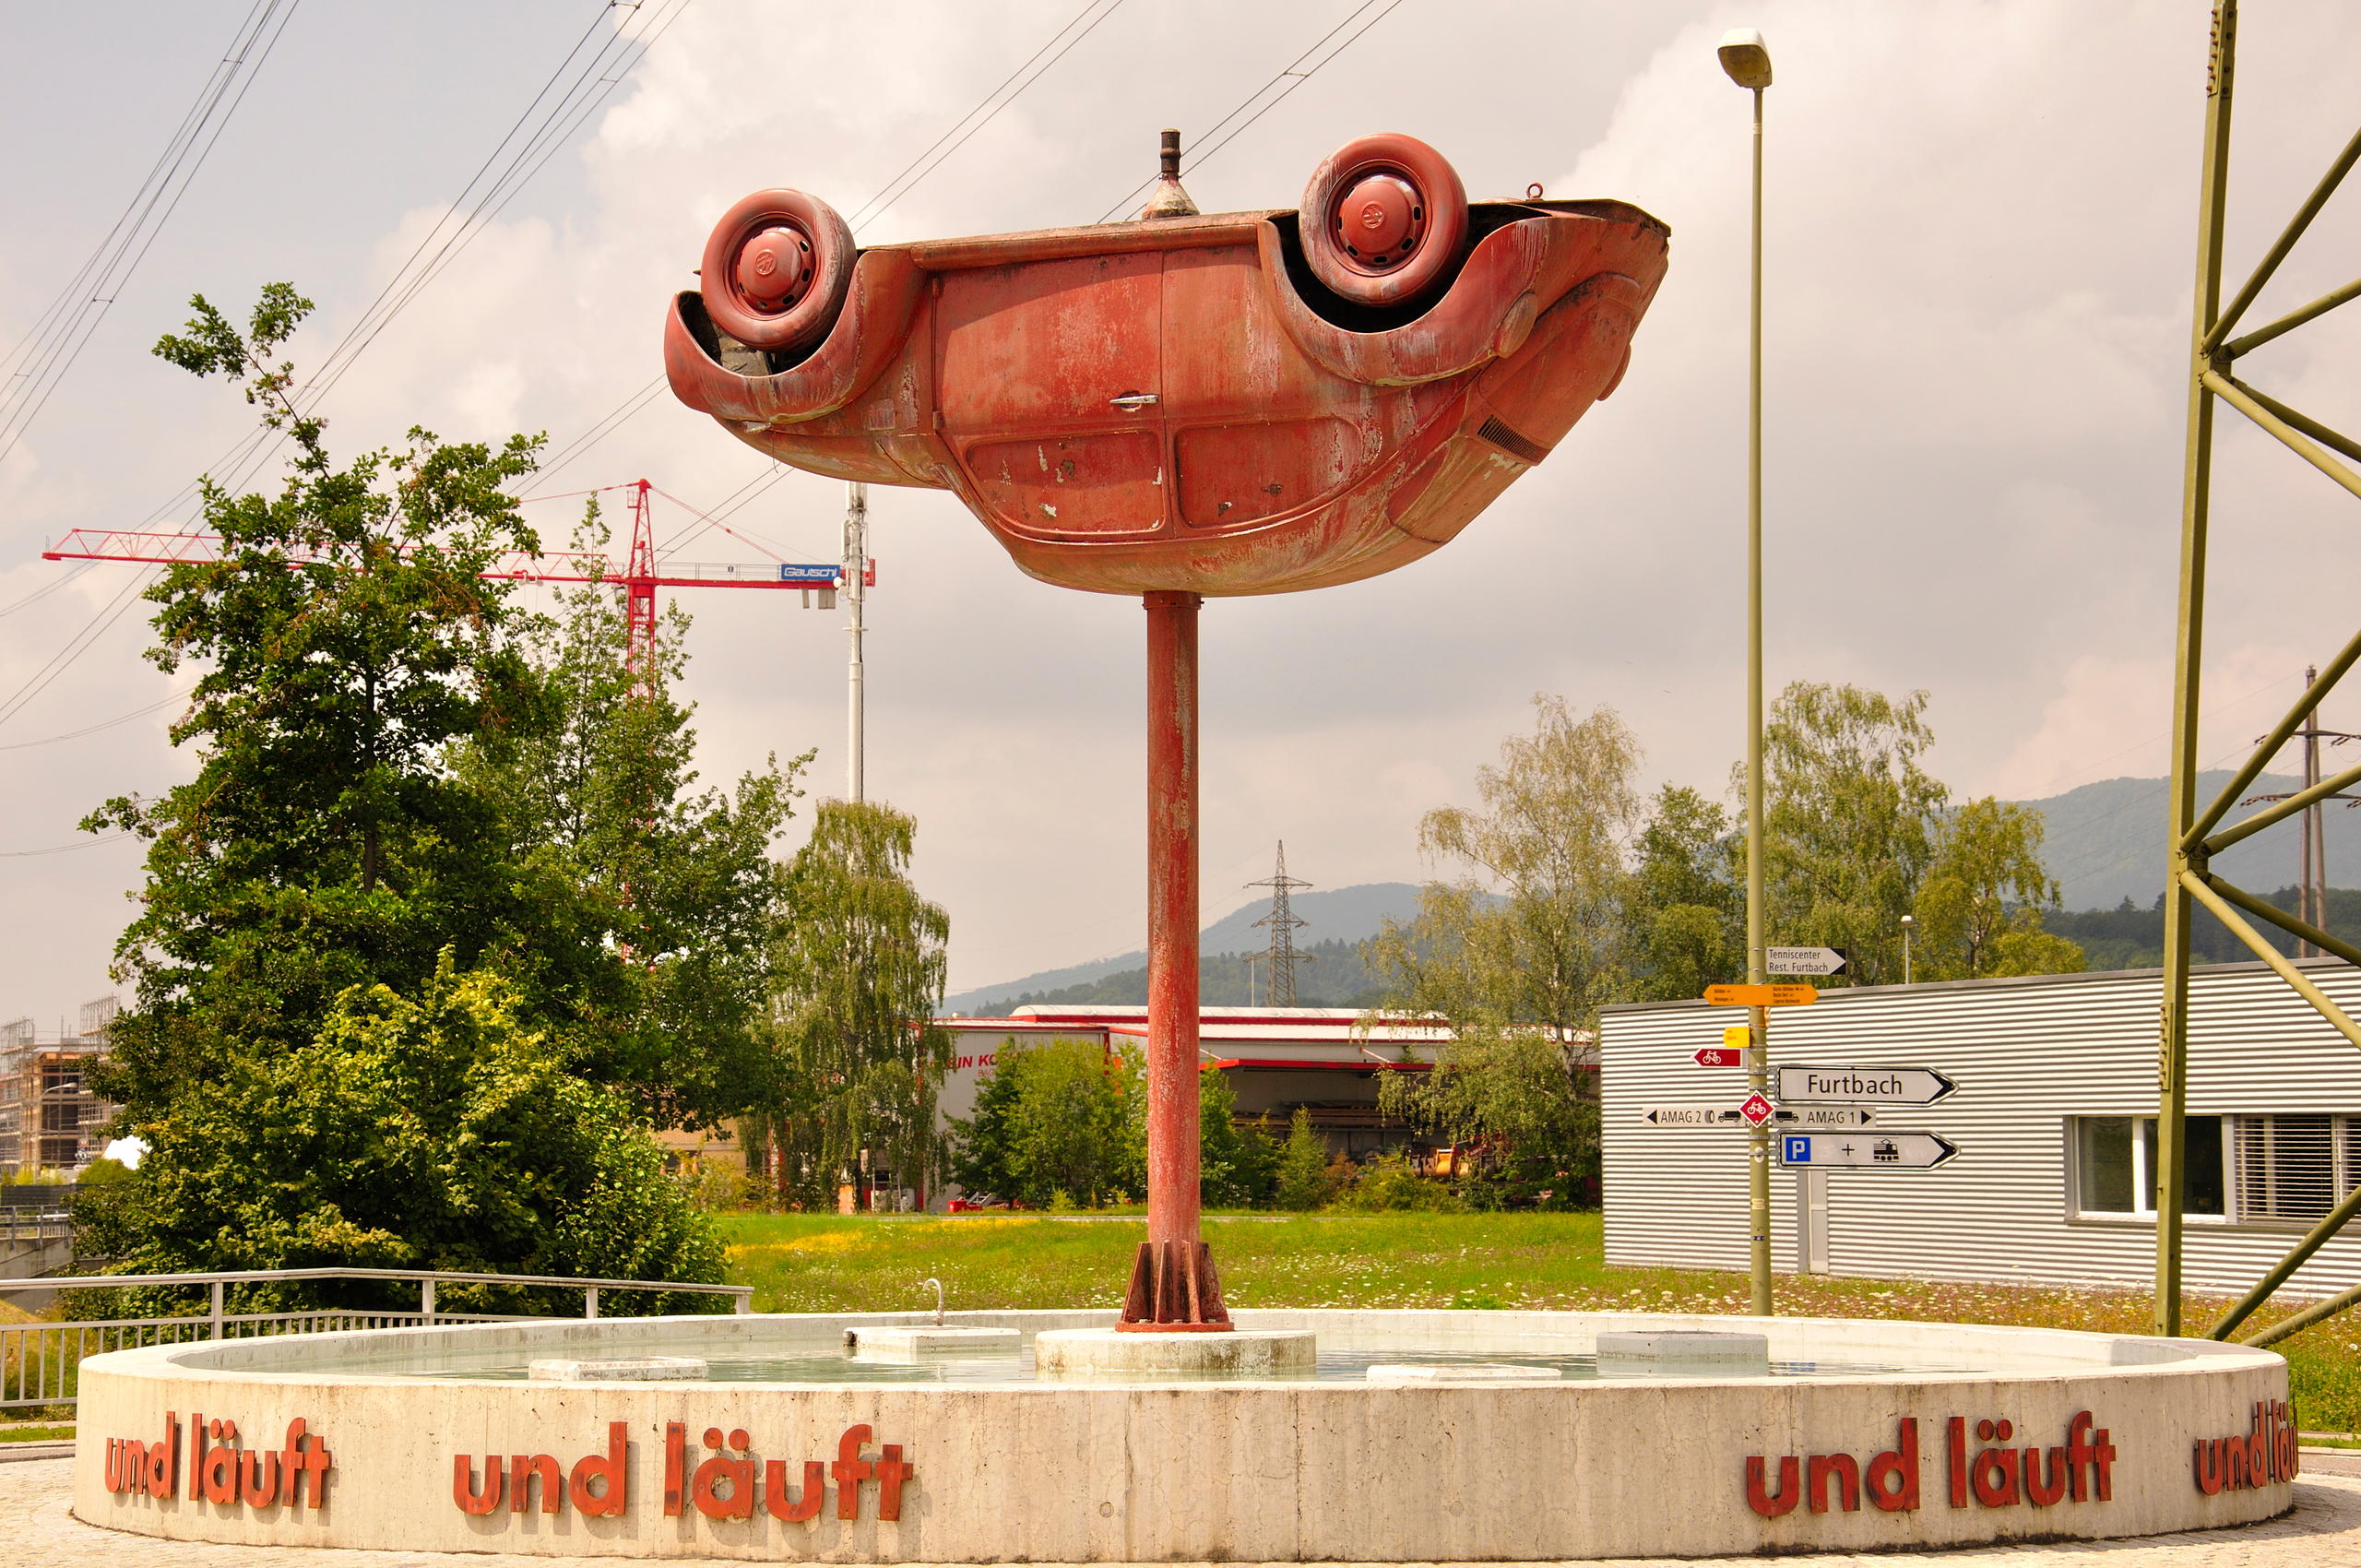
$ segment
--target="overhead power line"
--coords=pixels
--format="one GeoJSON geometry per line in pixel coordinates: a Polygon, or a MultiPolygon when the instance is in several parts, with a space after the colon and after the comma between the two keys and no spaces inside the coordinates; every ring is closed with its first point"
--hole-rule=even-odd
{"type": "MultiPolygon", "coordinates": [[[[1188,150],[1192,167],[1203,164],[1321,70],[1399,6],[1404,0],[1366,0],[1215,125],[1197,137],[1188,150]],[[1349,27],[1354,30],[1330,47],[1331,42],[1349,27]],[[1382,5],[1382,8],[1361,22],[1362,16],[1382,5]]],[[[1157,182],[1153,175],[1136,186],[1096,220],[1102,223],[1115,220],[1141,201],[1157,182]]]]}
{"type": "Polygon", "coordinates": [[[1122,0],[1090,0],[1081,11],[997,87],[894,177],[872,197],[846,220],[854,230],[881,215],[974,136],[1124,4],[1122,0]]]}
{"type": "Polygon", "coordinates": [[[11,695],[0,702],[0,724],[6,724],[93,644],[138,600],[136,595],[156,575],[156,568],[128,576],[121,589],[93,616],[92,620],[54,651],[49,660],[11,695]]]}
{"type": "Polygon", "coordinates": [[[65,376],[185,195],[275,46],[301,0],[255,0],[225,55],[219,61],[120,216],[0,368],[0,458],[11,452],[65,376]]]}
{"type": "Polygon", "coordinates": [[[0,751],[26,749],[74,740],[113,729],[154,713],[183,700],[190,695],[190,690],[183,690],[114,718],[62,733],[30,741],[0,743],[0,751]]]}
{"type": "MultiPolygon", "coordinates": [[[[615,91],[694,0],[601,0],[592,19],[450,205],[291,397],[299,412],[313,413],[379,336],[503,211],[615,91]],[[611,12],[630,13],[619,26],[607,27],[611,12]]],[[[232,492],[242,490],[289,439],[288,432],[256,427],[207,469],[232,492]]],[[[197,493],[193,480],[147,516],[149,527],[185,505],[197,493]]]]}
{"type": "Polygon", "coordinates": [[[127,830],[36,849],[0,851],[0,858],[25,858],[54,855],[95,847],[122,840],[135,836],[134,832],[127,830]]]}
{"type": "Polygon", "coordinates": [[[81,563],[69,571],[30,594],[0,610],[0,618],[4,618],[45,598],[73,582],[91,566],[93,563],[81,563]]]}
{"type": "MultiPolygon", "coordinates": [[[[987,124],[1019,97],[1124,2],[1118,0],[1092,0],[1013,72],[860,207],[848,220],[848,227],[873,221],[913,189],[987,124]]],[[[546,458],[535,477],[544,479],[575,460],[651,404],[667,381],[661,373],[625,397],[612,410],[546,458]]]]}

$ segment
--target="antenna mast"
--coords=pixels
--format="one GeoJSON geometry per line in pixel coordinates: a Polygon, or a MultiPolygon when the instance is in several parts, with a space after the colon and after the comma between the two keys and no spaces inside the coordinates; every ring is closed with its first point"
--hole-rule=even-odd
{"type": "Polygon", "coordinates": [[[1292,1008],[1296,1004],[1296,967],[1299,960],[1294,946],[1294,932],[1310,923],[1293,915],[1290,903],[1291,891],[1312,886],[1311,883],[1288,876],[1285,862],[1284,841],[1278,841],[1275,877],[1247,885],[1273,888],[1272,913],[1254,925],[1271,928],[1267,962],[1268,1005],[1292,1008]]]}

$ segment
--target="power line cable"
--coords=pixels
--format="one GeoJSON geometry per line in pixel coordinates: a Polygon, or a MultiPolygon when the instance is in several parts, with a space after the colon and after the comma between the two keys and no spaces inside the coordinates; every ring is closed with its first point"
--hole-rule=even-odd
{"type": "MultiPolygon", "coordinates": [[[[1199,139],[1206,144],[1189,148],[1190,165],[1201,166],[1398,7],[1404,0],[1364,0],[1353,11],[1209,129],[1199,139]],[[1384,7],[1310,66],[1304,66],[1332,39],[1381,2],[1384,7]],[[1282,81],[1287,85],[1225,136],[1220,133],[1282,81]]],[[[1102,223],[1115,220],[1145,196],[1157,182],[1154,176],[1141,183],[1096,220],[1102,223]]]]}
{"type": "Polygon", "coordinates": [[[41,849],[11,851],[0,851],[0,858],[25,858],[54,855],[95,847],[136,836],[131,829],[113,834],[41,849]]]}
{"type": "MultiPolygon", "coordinates": [[[[320,403],[389,324],[504,210],[587,119],[603,105],[693,0],[601,0],[596,16],[451,204],[291,398],[300,412],[311,412],[320,403]],[[627,9],[641,25],[635,32],[628,19],[583,61],[584,47],[611,12],[627,9]],[[502,150],[516,148],[502,162],[502,150]]],[[[290,437],[288,432],[257,428],[240,440],[208,473],[228,474],[223,488],[241,491],[290,437]]],[[[198,487],[192,481],[149,516],[150,523],[184,506],[198,487]]]]}
{"type": "Polygon", "coordinates": [[[12,384],[0,393],[0,457],[11,451],[46,404],[178,208],[285,30],[302,0],[256,0],[229,56],[218,66],[160,158],[161,178],[154,169],[93,256],[74,277],[61,301],[81,296],[78,303],[44,313],[42,323],[14,358],[31,352],[30,362],[9,377],[12,384]]]}
{"type": "MultiPolygon", "coordinates": [[[[1123,0],[1115,0],[1038,69],[1026,76],[1028,68],[1107,0],[1090,0],[1076,16],[1055,32],[1035,53],[991,91],[856,211],[856,220],[864,223],[873,220],[904,196],[985,125],[1038,80],[1043,74],[1118,7],[1123,0]],[[937,157],[928,158],[956,132],[956,139],[937,157]],[[1003,100],[1002,92],[1021,76],[1025,80],[1003,100]],[[980,113],[985,118],[968,125],[980,113]]],[[[649,405],[667,379],[660,374],[627,396],[617,407],[545,461],[535,477],[542,479],[572,462],[649,405]]]]}
{"type": "Polygon", "coordinates": [[[157,576],[157,568],[127,577],[123,588],[97,612],[87,625],[58,648],[47,662],[5,700],[0,700],[0,725],[14,718],[137,601],[134,594],[157,576]]]}
{"type": "Polygon", "coordinates": [[[0,617],[5,617],[27,607],[69,585],[97,563],[82,562],[61,576],[0,611],[0,617]]]}
{"type": "MultiPolygon", "coordinates": [[[[15,349],[0,363],[0,373],[16,379],[16,365],[50,338],[52,327],[66,315],[101,265],[121,233],[142,208],[142,198],[184,152],[184,144],[194,127],[201,123],[217,99],[219,84],[231,66],[239,46],[233,42],[233,54],[218,62],[203,88],[149,168],[130,202],[15,349]]],[[[266,0],[257,0],[238,28],[236,38],[242,41],[266,0]]]]}
{"type": "Polygon", "coordinates": [[[1123,0],[1090,0],[1080,13],[948,130],[894,177],[874,196],[846,221],[854,230],[880,216],[992,120],[1037,80],[1122,6],[1123,0]],[[1025,73],[1062,38],[1067,42],[1028,76],[1025,73]],[[997,104],[992,101],[1022,76],[1024,79],[997,104]],[[1073,30],[1096,9],[1099,13],[1077,32],[1073,30]]]}
{"type": "Polygon", "coordinates": [[[0,751],[27,749],[81,738],[114,728],[156,712],[185,698],[190,695],[191,687],[112,719],[72,731],[31,741],[0,743],[0,751]]]}

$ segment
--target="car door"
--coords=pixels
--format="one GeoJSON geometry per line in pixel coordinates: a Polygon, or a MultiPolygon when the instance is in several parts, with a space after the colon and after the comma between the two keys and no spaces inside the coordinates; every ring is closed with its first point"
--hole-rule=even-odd
{"type": "Polygon", "coordinates": [[[1169,495],[1160,392],[1161,254],[1151,252],[1024,262],[944,273],[935,317],[936,395],[942,431],[973,493],[996,520],[1014,532],[1043,540],[1107,540],[1151,537],[1166,526],[1169,495]]]}

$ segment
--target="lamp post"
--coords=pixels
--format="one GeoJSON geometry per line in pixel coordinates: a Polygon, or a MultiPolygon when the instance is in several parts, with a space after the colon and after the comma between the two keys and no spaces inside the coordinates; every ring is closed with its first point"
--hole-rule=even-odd
{"type": "MultiPolygon", "coordinates": [[[[1771,59],[1760,31],[1743,28],[1725,33],[1717,51],[1721,66],[1735,83],[1751,92],[1753,105],[1751,239],[1750,315],[1750,404],[1748,505],[1748,650],[1747,954],[1749,984],[1766,982],[1762,904],[1763,729],[1762,461],[1762,97],[1773,77],[1771,59]]],[[[1749,1156],[1750,1265],[1753,1313],[1766,1316],[1772,1313],[1770,1248],[1770,1128],[1767,1123],[1750,1129],[1749,1156]]],[[[1768,1088],[1767,1008],[1750,1009],[1750,1084],[1758,1094],[1768,1088]]]]}
{"type": "Polygon", "coordinates": [[[1912,940],[1915,929],[1915,917],[1905,913],[1900,920],[1904,945],[1904,985],[1912,984],[1912,940]]]}

